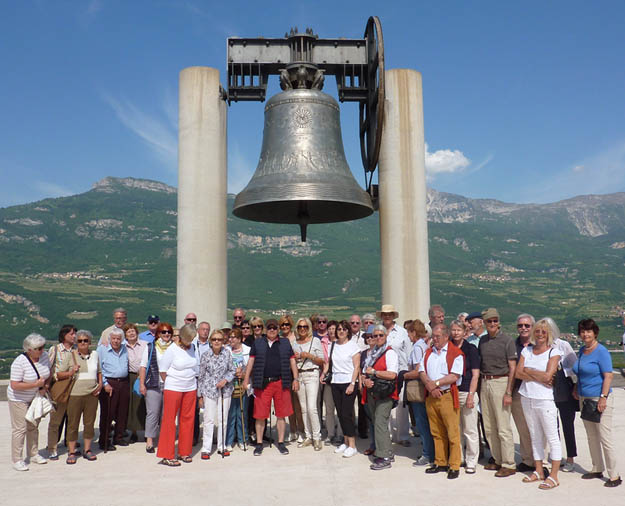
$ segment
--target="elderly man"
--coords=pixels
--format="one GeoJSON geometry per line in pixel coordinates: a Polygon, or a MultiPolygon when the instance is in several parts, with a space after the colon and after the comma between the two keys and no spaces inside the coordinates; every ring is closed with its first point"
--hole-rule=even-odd
{"type": "MultiPolygon", "coordinates": [[[[521,472],[533,471],[535,468],[531,443],[531,438],[521,403],[521,396],[518,392],[522,381],[517,379],[514,384],[511,409],[512,415],[520,440],[520,447],[521,463],[516,466],[517,470],[521,472]]],[[[516,364],[520,360],[521,354],[524,348],[530,345],[530,339],[533,327],[535,323],[535,318],[529,314],[522,314],[517,317],[517,326],[518,336],[515,342],[517,354],[516,364]]]]}
{"type": "Polygon", "coordinates": [[[367,313],[362,316],[362,327],[366,329],[367,328],[372,325],[373,325],[377,324],[375,315],[371,313],[367,313]]]}
{"type": "Polygon", "coordinates": [[[435,464],[427,469],[426,473],[431,474],[442,472],[447,472],[447,479],[453,479],[458,478],[462,456],[460,432],[460,409],[458,388],[464,372],[464,353],[449,340],[449,329],[444,323],[437,323],[432,330],[432,346],[426,352],[424,358],[419,367],[420,377],[429,393],[426,399],[426,408],[435,450],[435,464]]]}
{"type": "Polygon", "coordinates": [[[244,310],[242,308],[238,307],[233,312],[233,323],[232,328],[240,328],[242,323],[245,318],[246,314],[244,310]]]}
{"type": "Polygon", "coordinates": [[[284,455],[290,453],[284,443],[286,425],[285,418],[293,413],[290,390],[297,392],[299,388],[298,370],[291,345],[288,339],[279,337],[277,320],[269,319],[266,323],[267,335],[255,340],[252,346],[243,384],[243,389],[247,390],[251,379],[255,393],[254,412],[257,446],[254,451],[254,456],[261,456],[263,449],[263,436],[266,419],[271,416],[271,404],[273,400],[277,420],[278,440],[277,447],[280,453],[284,455]]]}
{"type": "Polygon", "coordinates": [[[98,345],[108,346],[109,343],[108,339],[110,334],[112,330],[117,329],[121,330],[127,322],[127,312],[124,308],[116,308],[113,312],[113,317],[114,323],[102,331],[100,339],[98,345]]]}
{"type": "Polygon", "coordinates": [[[480,397],[486,436],[495,462],[486,465],[485,470],[496,470],[496,477],[506,477],[516,474],[513,434],[510,421],[511,416],[512,394],[516,367],[517,353],[514,339],[501,331],[499,312],[494,308],[489,308],[482,313],[482,318],[486,325],[487,334],[480,339],[479,350],[482,361],[480,370],[482,379],[480,397]]]}
{"type": "Polygon", "coordinates": [[[156,330],[160,322],[159,316],[154,314],[150,314],[147,319],[148,330],[144,331],[139,335],[139,339],[148,343],[153,343],[156,337],[156,330]]]}
{"type": "Polygon", "coordinates": [[[480,339],[486,334],[482,318],[482,311],[474,311],[476,312],[469,313],[466,320],[471,327],[472,333],[467,339],[468,342],[478,347],[480,339]]]}
{"type": "Polygon", "coordinates": [[[314,337],[319,337],[317,338],[322,339],[328,336],[328,316],[321,314],[317,316],[316,325],[316,331],[313,332],[314,337]]]}
{"type": "MultiPolygon", "coordinates": [[[[406,330],[395,322],[399,314],[392,305],[382,305],[382,309],[375,314],[382,319],[382,323],[387,331],[387,344],[398,354],[399,372],[398,377],[399,399],[403,399],[404,395],[404,385],[403,376],[409,370],[408,361],[413,346],[406,330]]],[[[395,435],[395,442],[406,447],[410,446],[409,435],[409,416],[408,409],[403,402],[399,402],[391,415],[391,427],[392,431],[395,435]]]]}
{"type": "Polygon", "coordinates": [[[108,444],[108,433],[112,421],[115,421],[115,435],[112,443],[122,446],[128,446],[128,442],[123,439],[127,421],[130,390],[128,375],[128,355],[126,347],[121,345],[124,335],[123,329],[113,329],[108,336],[110,342],[107,346],[101,345],[97,349],[103,380],[103,389],[99,394],[100,410],[100,434],[99,445],[101,449],[116,450],[115,446],[108,444]]]}
{"type": "Polygon", "coordinates": [[[429,325],[433,328],[437,324],[444,323],[445,317],[445,311],[443,307],[439,304],[435,304],[430,307],[428,311],[428,315],[430,320],[429,325]]]}

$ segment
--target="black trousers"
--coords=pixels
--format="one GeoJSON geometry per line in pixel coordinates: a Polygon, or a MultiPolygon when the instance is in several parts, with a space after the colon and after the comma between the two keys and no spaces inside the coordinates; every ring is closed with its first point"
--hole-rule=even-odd
{"type": "Polygon", "coordinates": [[[576,409],[579,405],[577,401],[566,401],[562,402],[557,402],[556,405],[559,411],[567,452],[567,458],[572,458],[577,456],[577,452],[575,434],[574,424],[576,409]]]}
{"type": "Polygon", "coordinates": [[[354,391],[348,395],[346,390],[350,383],[346,383],[338,384],[332,383],[332,394],[339,420],[344,436],[351,437],[355,437],[355,423],[354,404],[356,396],[356,389],[354,386],[354,391]]]}
{"type": "Polygon", "coordinates": [[[114,442],[123,438],[126,427],[128,412],[130,392],[128,377],[120,379],[109,378],[107,381],[113,390],[111,397],[103,388],[99,394],[100,410],[100,422],[99,426],[100,434],[100,442],[103,444],[107,435],[107,430],[111,428],[106,426],[115,420],[115,429],[114,442]]]}

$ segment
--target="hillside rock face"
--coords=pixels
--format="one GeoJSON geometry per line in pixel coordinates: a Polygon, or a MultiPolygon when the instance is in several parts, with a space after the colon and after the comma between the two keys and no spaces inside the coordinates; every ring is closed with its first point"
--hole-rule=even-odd
{"type": "Polygon", "coordinates": [[[121,186],[133,189],[140,189],[149,191],[171,193],[176,193],[177,189],[168,185],[167,184],[155,181],[131,178],[132,177],[124,178],[107,177],[93,184],[92,189],[98,191],[108,193],[114,193],[121,186]]]}

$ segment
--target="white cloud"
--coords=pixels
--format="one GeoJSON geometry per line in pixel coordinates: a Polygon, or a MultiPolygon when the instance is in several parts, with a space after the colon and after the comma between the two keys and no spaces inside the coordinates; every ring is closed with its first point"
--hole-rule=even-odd
{"type": "Polygon", "coordinates": [[[161,118],[156,114],[150,114],[140,109],[130,101],[123,99],[119,100],[104,92],[102,97],[112,108],[118,118],[125,126],[142,139],[167,166],[172,171],[177,170],[177,125],[172,125],[171,112],[167,105],[163,105],[165,118],[161,118]]]}
{"type": "Polygon", "coordinates": [[[468,168],[472,162],[459,150],[442,149],[431,153],[426,142],[425,162],[426,170],[428,179],[433,179],[436,175],[444,173],[455,173],[463,171],[468,168]]]}
{"type": "Polygon", "coordinates": [[[578,173],[583,171],[584,169],[584,165],[575,165],[572,169],[573,172],[578,173]]]}

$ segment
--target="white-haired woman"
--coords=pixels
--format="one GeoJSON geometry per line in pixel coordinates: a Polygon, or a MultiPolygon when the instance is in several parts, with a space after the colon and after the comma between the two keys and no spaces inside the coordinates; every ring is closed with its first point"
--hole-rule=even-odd
{"type": "Polygon", "coordinates": [[[25,471],[29,469],[28,465],[23,457],[24,440],[26,439],[26,457],[32,462],[39,464],[44,464],[48,461],[42,456],[38,454],[38,424],[32,424],[25,419],[28,408],[39,390],[47,389],[50,379],[50,364],[48,356],[44,351],[46,339],[38,334],[30,334],[23,341],[23,351],[11,364],[10,381],[7,392],[12,431],[11,449],[13,466],[16,471],[25,471]]]}
{"type": "Polygon", "coordinates": [[[300,388],[297,393],[302,412],[304,426],[305,438],[297,447],[304,447],[313,445],[315,451],[322,450],[320,423],[317,406],[319,386],[319,373],[325,362],[322,346],[320,340],[313,337],[311,321],[307,318],[300,318],[296,324],[296,340],[292,347],[294,352],[300,379],[300,388]]]}
{"type": "Polygon", "coordinates": [[[533,454],[535,462],[535,469],[531,475],[525,477],[523,481],[527,483],[541,481],[539,488],[545,490],[559,486],[558,475],[562,454],[557,417],[558,413],[555,405],[553,393],[552,380],[561,357],[559,350],[553,346],[553,333],[550,325],[544,318],[535,324],[530,338],[531,346],[524,347],[516,369],[516,378],[522,380],[519,392],[524,413],[530,433],[533,454]],[[546,440],[549,445],[552,467],[550,474],[546,476],[543,468],[544,452],[546,440]]]}

